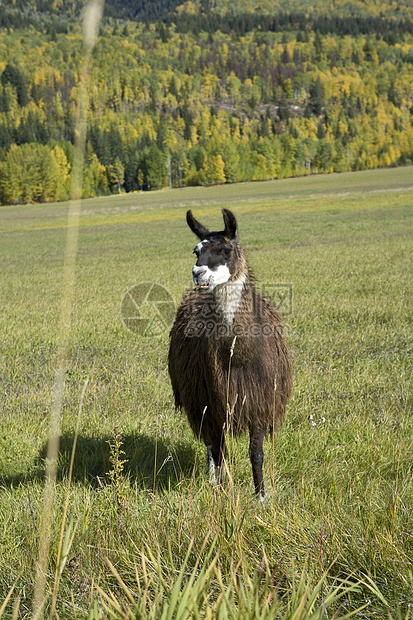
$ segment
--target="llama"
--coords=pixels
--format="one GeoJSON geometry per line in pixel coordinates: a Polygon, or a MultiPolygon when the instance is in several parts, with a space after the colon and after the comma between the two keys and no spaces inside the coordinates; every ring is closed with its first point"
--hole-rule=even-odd
{"type": "Polygon", "coordinates": [[[212,232],[194,218],[191,211],[187,211],[187,223],[199,241],[194,250],[197,260],[192,271],[195,288],[186,293],[176,315],[175,321],[170,333],[169,370],[176,407],[185,411],[190,425],[196,437],[206,444],[209,471],[212,480],[221,485],[226,454],[225,434],[229,431],[236,435],[248,430],[250,436],[249,455],[252,467],[255,492],[260,501],[266,500],[262,469],[264,457],[263,442],[268,426],[272,432],[282,420],[292,386],[291,363],[280,317],[267,300],[255,291],[243,251],[238,242],[238,228],[234,214],[227,209],[222,209],[225,228],[222,232],[212,232]]]}

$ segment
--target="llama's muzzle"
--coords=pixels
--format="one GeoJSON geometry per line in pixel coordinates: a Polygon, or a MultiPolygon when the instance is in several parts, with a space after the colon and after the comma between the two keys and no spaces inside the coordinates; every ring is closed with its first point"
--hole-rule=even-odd
{"type": "Polygon", "coordinates": [[[210,282],[210,278],[206,279],[205,278],[207,272],[206,268],[199,267],[195,265],[193,268],[192,272],[194,284],[203,288],[207,288],[208,287],[210,282]]]}

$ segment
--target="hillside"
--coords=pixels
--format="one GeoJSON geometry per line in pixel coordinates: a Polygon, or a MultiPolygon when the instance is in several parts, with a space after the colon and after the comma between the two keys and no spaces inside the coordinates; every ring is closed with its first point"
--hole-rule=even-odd
{"type": "MultiPolygon", "coordinates": [[[[288,0],[191,0],[184,2],[178,0],[105,0],[105,17],[115,19],[149,21],[172,18],[175,13],[182,14],[203,15],[252,14],[273,15],[279,13],[302,13],[308,16],[323,15],[345,18],[354,17],[388,19],[393,21],[413,19],[413,6],[409,0],[398,0],[397,4],[374,0],[347,0],[343,2],[336,0],[296,0],[292,3],[288,0]]],[[[66,2],[51,0],[13,0],[12,4],[2,1],[0,5],[0,26],[6,27],[31,24],[39,27],[64,21],[71,23],[79,19],[87,0],[73,0],[66,2]]]]}
{"type": "MultiPolygon", "coordinates": [[[[413,12],[408,3],[398,3],[397,9],[374,2],[333,4],[327,17],[325,4],[297,2],[292,13],[286,2],[191,2],[176,6],[176,2],[123,2],[121,7],[115,0],[107,3],[100,38],[94,53],[91,78],[87,162],[83,185],[85,197],[116,192],[278,178],[324,172],[354,170],[401,165],[413,161],[413,12]]],[[[10,7],[0,6],[0,172],[0,204],[67,199],[72,161],[81,49],[80,17],[84,3],[38,2],[32,12],[29,4],[18,0],[10,7]]]]}

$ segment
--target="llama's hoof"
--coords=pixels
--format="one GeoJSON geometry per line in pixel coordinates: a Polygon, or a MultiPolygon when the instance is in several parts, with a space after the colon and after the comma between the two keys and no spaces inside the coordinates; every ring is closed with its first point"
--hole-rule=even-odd
{"type": "Polygon", "coordinates": [[[210,476],[211,483],[215,485],[215,486],[222,487],[223,485],[224,479],[224,475],[223,468],[224,467],[220,466],[219,467],[215,467],[215,471],[210,476]]]}
{"type": "Polygon", "coordinates": [[[257,500],[260,506],[268,506],[269,502],[267,496],[265,495],[260,494],[257,496],[257,500]]]}

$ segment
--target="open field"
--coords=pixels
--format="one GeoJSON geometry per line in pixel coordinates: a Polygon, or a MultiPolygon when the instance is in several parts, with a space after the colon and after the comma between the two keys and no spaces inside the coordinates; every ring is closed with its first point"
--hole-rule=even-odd
{"type": "MultiPolygon", "coordinates": [[[[114,196],[84,201],[80,225],[74,303],[51,545],[46,617],[56,582],[58,617],[181,617],[286,618],[339,617],[363,607],[356,617],[408,618],[413,611],[413,402],[412,395],[413,309],[413,168],[403,168],[257,183],[114,196]],[[229,474],[224,490],[213,489],[206,476],[204,448],[193,439],[185,419],[174,411],[167,369],[168,330],[144,337],[127,330],[121,318],[123,295],[135,284],[151,281],[167,288],[177,304],[190,281],[195,239],[184,222],[187,207],[211,228],[222,227],[221,208],[227,206],[237,215],[242,243],[258,282],[268,285],[291,284],[292,308],[286,308],[285,325],[294,365],[294,390],[284,425],[272,441],[266,440],[264,472],[270,504],[258,508],[253,497],[247,438],[230,442],[229,474]],[[81,393],[87,378],[69,496],[68,475],[81,393]],[[67,533],[59,583],[55,573],[62,522],[67,533]],[[341,579],[359,584],[341,597],[334,601],[341,579]],[[67,517],[63,517],[66,497],[69,501],[67,517]]],[[[0,609],[14,583],[15,588],[3,613],[8,617],[30,618],[44,484],[44,472],[62,286],[67,210],[65,203],[0,208],[0,234],[2,309],[0,317],[1,353],[0,512],[0,609]]]]}

